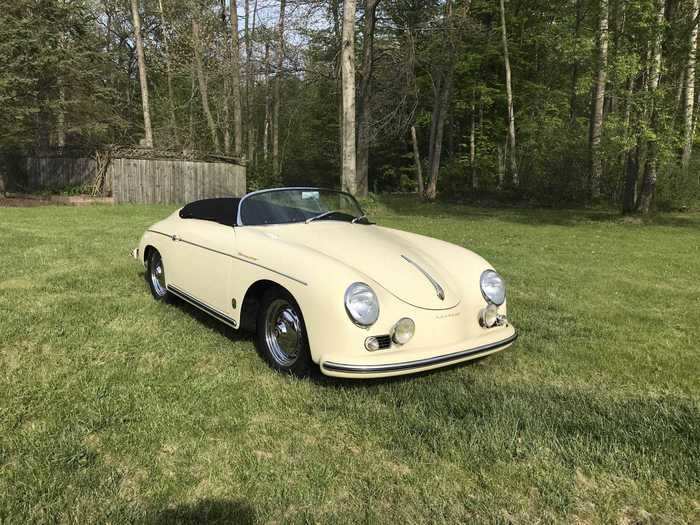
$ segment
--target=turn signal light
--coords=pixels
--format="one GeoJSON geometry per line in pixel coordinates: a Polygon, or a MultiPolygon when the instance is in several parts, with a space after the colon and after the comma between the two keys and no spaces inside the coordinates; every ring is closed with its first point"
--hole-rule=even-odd
{"type": "Polygon", "coordinates": [[[366,338],[365,342],[365,346],[368,351],[375,351],[377,350],[381,347],[377,338],[373,336],[370,337],[366,338]]]}

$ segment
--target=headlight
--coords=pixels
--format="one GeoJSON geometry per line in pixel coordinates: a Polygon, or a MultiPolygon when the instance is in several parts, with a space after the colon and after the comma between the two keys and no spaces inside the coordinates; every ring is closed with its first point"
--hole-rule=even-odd
{"type": "Polygon", "coordinates": [[[506,295],[506,289],[505,282],[499,274],[493,270],[486,270],[481,274],[480,285],[482,294],[487,301],[498,306],[502,305],[504,303],[506,295]]]}
{"type": "Polygon", "coordinates": [[[373,324],[377,321],[379,313],[379,305],[378,300],[374,292],[367,284],[358,282],[350,285],[346,291],[344,299],[346,311],[353,322],[361,326],[369,326],[373,324]]]}

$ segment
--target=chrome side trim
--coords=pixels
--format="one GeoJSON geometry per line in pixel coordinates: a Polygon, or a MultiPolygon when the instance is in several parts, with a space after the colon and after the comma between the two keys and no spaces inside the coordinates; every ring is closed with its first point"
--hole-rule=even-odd
{"type": "Polygon", "coordinates": [[[444,366],[467,357],[473,357],[496,350],[510,344],[516,340],[518,336],[516,333],[511,336],[503,340],[466,350],[425,359],[391,364],[377,365],[358,365],[329,362],[322,362],[320,368],[338,372],[362,374],[377,373],[386,373],[418,369],[439,364],[444,366]]]}
{"type": "Polygon", "coordinates": [[[172,236],[171,235],[155,230],[149,229],[146,231],[157,234],[170,238],[172,238],[172,236]]]}
{"type": "Polygon", "coordinates": [[[173,285],[167,285],[167,290],[206,313],[218,320],[234,328],[237,328],[237,324],[235,320],[227,316],[227,315],[204,303],[190,295],[173,285]]]}
{"type": "Polygon", "coordinates": [[[158,231],[149,229],[148,232],[156,233],[177,241],[181,242],[206,250],[243,262],[259,267],[266,270],[299,283],[307,287],[309,283],[289,275],[245,258],[240,257],[224,252],[210,248],[204,246],[181,238],[158,231]]]}
{"type": "Polygon", "coordinates": [[[278,275],[282,276],[308,287],[308,283],[287,274],[278,271],[263,265],[244,258],[240,257],[224,252],[210,248],[204,246],[178,237],[177,241],[187,244],[222,255],[240,261],[262,268],[278,275]]]}
{"type": "Polygon", "coordinates": [[[403,254],[401,257],[418,269],[424,276],[428,279],[435,289],[437,295],[440,300],[445,300],[445,295],[444,290],[438,282],[425,270],[415,262],[408,257],[403,254]]]}

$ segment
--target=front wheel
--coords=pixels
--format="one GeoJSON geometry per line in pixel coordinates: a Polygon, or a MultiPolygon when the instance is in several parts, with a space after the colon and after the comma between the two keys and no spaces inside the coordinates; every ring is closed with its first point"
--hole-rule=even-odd
{"type": "Polygon", "coordinates": [[[259,352],[272,368],[301,377],[308,375],[312,366],[304,320],[301,311],[293,297],[285,290],[274,288],[265,293],[261,302],[257,320],[257,347],[259,352]]]}
{"type": "Polygon", "coordinates": [[[150,290],[154,298],[158,301],[168,301],[170,298],[170,293],[167,289],[165,275],[165,267],[161,255],[157,250],[153,249],[149,255],[146,273],[146,279],[149,285],[150,290]]]}

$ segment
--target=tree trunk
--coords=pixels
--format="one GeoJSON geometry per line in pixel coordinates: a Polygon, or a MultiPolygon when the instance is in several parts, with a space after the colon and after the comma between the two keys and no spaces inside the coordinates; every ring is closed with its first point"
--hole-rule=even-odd
{"type": "MultiPolygon", "coordinates": [[[[341,67],[342,33],[339,9],[339,0],[330,0],[329,4],[333,26],[333,33],[335,38],[334,61],[334,78],[336,82],[336,88],[338,93],[342,93],[342,83],[340,71],[341,67]]],[[[342,97],[338,101],[337,108],[338,130],[339,158],[342,166],[343,150],[343,112],[342,97]]]]}
{"type": "Polygon", "coordinates": [[[422,170],[421,162],[417,138],[415,126],[413,124],[411,127],[411,134],[415,167],[416,171],[418,193],[421,197],[424,193],[424,188],[422,170]]]}
{"type": "Polygon", "coordinates": [[[168,39],[166,33],[166,27],[164,11],[162,0],[159,0],[159,6],[163,36],[163,44],[166,67],[168,94],[171,134],[177,144],[179,144],[177,123],[175,109],[175,99],[173,85],[172,69],[170,57],[168,39]]]}
{"type": "Polygon", "coordinates": [[[274,83],[273,101],[274,107],[272,115],[272,152],[273,176],[277,179],[281,174],[281,164],[279,154],[279,133],[281,102],[281,82],[284,54],[284,32],[285,16],[286,0],[281,0],[278,24],[277,36],[278,40],[276,54],[277,52],[277,59],[274,83]]]}
{"type": "MultiPolygon", "coordinates": [[[[635,147],[625,152],[623,194],[623,213],[632,213],[635,209],[637,194],[637,181],[638,169],[635,160],[636,158],[637,148],[635,147]]],[[[629,137],[632,108],[634,77],[630,74],[627,80],[624,125],[625,138],[629,137]]]]}
{"type": "Polygon", "coordinates": [[[428,200],[434,200],[437,195],[437,185],[441,158],[442,146],[446,117],[449,110],[453,79],[453,64],[451,64],[444,80],[436,92],[436,105],[433,111],[432,135],[433,139],[433,143],[429,160],[429,176],[428,185],[426,189],[425,196],[428,200]]]}
{"type": "Polygon", "coordinates": [[[264,61],[265,65],[265,84],[266,88],[265,99],[265,110],[263,134],[263,158],[266,164],[269,156],[269,144],[270,126],[272,119],[272,101],[270,85],[270,72],[269,43],[265,42],[265,49],[264,61]]]}
{"type": "Polygon", "coordinates": [[[60,151],[65,147],[66,138],[65,123],[65,107],[66,103],[65,88],[62,80],[59,76],[58,80],[59,92],[59,104],[57,110],[58,111],[57,118],[57,146],[60,151]]]}
{"type": "Polygon", "coordinates": [[[430,178],[432,175],[432,166],[437,132],[437,128],[441,110],[442,91],[444,79],[438,78],[436,85],[433,85],[433,106],[431,116],[431,123],[429,135],[428,152],[428,157],[427,161],[428,165],[428,182],[430,182],[430,178]]]}
{"type": "Polygon", "coordinates": [[[627,214],[633,212],[635,209],[637,195],[637,188],[638,168],[636,160],[637,158],[637,153],[636,148],[627,153],[625,159],[624,174],[625,172],[623,195],[623,213],[627,214]]]}
{"type": "Polygon", "coordinates": [[[498,144],[497,148],[498,160],[498,184],[497,188],[502,189],[504,183],[505,177],[505,169],[504,148],[498,144]]]}
{"type": "Polygon", "coordinates": [[[193,66],[190,73],[191,79],[191,84],[190,99],[188,104],[189,108],[189,145],[191,149],[196,149],[195,129],[194,108],[194,104],[196,92],[196,75],[193,66]]]}
{"type": "Polygon", "coordinates": [[[248,30],[249,25],[248,16],[249,0],[246,0],[246,28],[245,32],[246,48],[246,113],[247,123],[246,127],[247,145],[247,158],[252,162],[254,162],[256,141],[256,133],[254,113],[254,101],[255,97],[253,91],[255,84],[255,79],[253,71],[252,53],[253,41],[255,31],[257,12],[257,0],[254,1],[252,20],[250,24],[250,33],[248,30]]]}
{"type": "Polygon", "coordinates": [[[356,8],[356,0],[344,0],[341,58],[342,106],[342,189],[356,196],[358,189],[356,167],[356,153],[355,82],[354,31],[356,8]]]}
{"type": "Polygon", "coordinates": [[[231,12],[230,16],[231,28],[231,65],[232,75],[233,119],[234,141],[234,154],[239,157],[243,152],[242,110],[241,96],[240,57],[240,48],[238,30],[238,23],[237,0],[231,0],[231,12]]]}
{"type": "Polygon", "coordinates": [[[651,208],[651,203],[655,192],[657,177],[658,149],[658,136],[660,132],[656,105],[655,101],[659,84],[661,71],[663,34],[664,10],[665,6],[663,0],[655,0],[657,9],[654,48],[650,74],[649,89],[651,100],[651,127],[653,131],[653,137],[648,140],[644,179],[643,182],[638,205],[638,210],[643,214],[648,214],[651,208]]]}
{"type": "Polygon", "coordinates": [[[576,114],[577,101],[577,91],[579,71],[579,61],[577,57],[578,45],[578,40],[582,18],[582,0],[575,0],[575,11],[574,40],[574,54],[575,56],[572,71],[572,78],[570,96],[570,122],[575,124],[577,113],[576,114]]]}
{"type": "Polygon", "coordinates": [[[512,182],[515,187],[519,184],[519,177],[517,164],[516,149],[515,119],[514,115],[513,98],[511,80],[511,72],[508,48],[506,23],[505,14],[504,0],[500,0],[500,9],[502,32],[502,39],[504,54],[505,75],[506,81],[506,88],[508,111],[508,135],[510,154],[510,163],[512,182]]]}
{"type": "Polygon", "coordinates": [[[474,89],[472,95],[471,115],[470,132],[469,147],[470,169],[472,177],[472,189],[478,189],[478,180],[476,172],[476,145],[475,141],[476,137],[476,114],[475,93],[474,89]]]}
{"type": "MultiPolygon", "coordinates": [[[[437,186],[441,157],[444,129],[446,118],[449,112],[456,59],[456,50],[454,45],[455,31],[453,25],[453,0],[448,0],[445,5],[445,37],[449,43],[447,50],[448,57],[441,75],[433,86],[434,103],[431,119],[431,126],[429,144],[428,167],[428,181],[424,196],[427,200],[434,200],[437,195],[437,186]]],[[[465,10],[469,8],[469,2],[466,2],[465,10]]]]}
{"type": "Polygon", "coordinates": [[[139,12],[138,0],[131,0],[131,7],[133,22],[133,28],[136,46],[142,104],[144,125],[144,138],[143,145],[149,148],[153,148],[153,138],[150,113],[149,95],[148,90],[147,75],[141,29],[141,24],[139,12]]]}
{"type": "Polygon", "coordinates": [[[362,75],[359,88],[357,119],[357,128],[358,132],[357,141],[357,195],[366,197],[368,189],[368,173],[370,138],[370,115],[371,81],[373,62],[373,45],[377,5],[380,0],[365,0],[363,40],[363,52],[362,75]]]}
{"type": "Polygon", "coordinates": [[[211,112],[209,104],[207,84],[203,68],[202,57],[199,23],[195,16],[192,19],[192,33],[194,53],[194,59],[196,71],[202,103],[215,151],[220,152],[220,144],[216,125],[211,112]]]}
{"type": "Polygon", "coordinates": [[[683,145],[681,159],[681,166],[685,172],[688,168],[692,151],[694,135],[693,130],[694,96],[695,98],[695,77],[696,57],[698,30],[698,24],[694,21],[698,17],[699,9],[699,4],[698,0],[693,0],[693,9],[692,11],[694,23],[689,40],[689,49],[685,77],[685,98],[683,110],[684,120],[684,132],[683,145]]]}
{"type": "MultiPolygon", "coordinates": [[[[223,78],[223,127],[224,153],[229,156],[231,147],[231,139],[229,121],[230,123],[230,96],[231,92],[230,81],[228,74],[224,73],[223,78]]],[[[227,54],[231,54],[231,45],[228,36],[228,28],[226,10],[226,0],[221,0],[221,6],[222,10],[221,15],[224,43],[224,58],[227,54]]]]}
{"type": "Polygon", "coordinates": [[[590,174],[591,196],[594,200],[600,197],[600,186],[602,174],[601,137],[602,132],[606,82],[608,41],[608,0],[600,0],[599,4],[598,55],[596,77],[594,88],[594,97],[590,131],[590,141],[589,145],[590,155],[590,174]]]}

